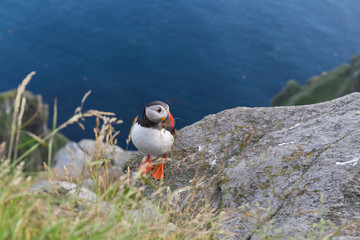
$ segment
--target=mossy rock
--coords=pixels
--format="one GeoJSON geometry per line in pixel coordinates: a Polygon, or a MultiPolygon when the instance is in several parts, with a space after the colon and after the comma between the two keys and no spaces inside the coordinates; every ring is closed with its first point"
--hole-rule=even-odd
{"type": "Polygon", "coordinates": [[[290,80],[284,88],[270,101],[270,106],[278,106],[303,105],[317,103],[331,100],[350,93],[360,91],[360,55],[352,57],[351,64],[344,64],[329,72],[325,72],[318,76],[313,77],[307,80],[306,86],[299,86],[295,80],[290,80]]]}
{"type": "MultiPolygon", "coordinates": [[[[40,137],[45,136],[49,131],[47,126],[48,116],[48,104],[43,104],[41,95],[35,95],[28,91],[25,91],[23,95],[26,99],[25,111],[22,120],[22,130],[30,132],[40,137]]],[[[13,119],[13,114],[14,110],[13,108],[17,90],[11,90],[6,92],[0,93],[0,143],[4,142],[8,143],[11,135],[11,126],[13,119]]],[[[48,149],[42,146],[35,150],[29,157],[25,159],[25,170],[30,171],[39,170],[43,168],[43,161],[47,161],[48,155],[48,149]]],[[[21,132],[19,143],[19,150],[16,156],[20,156],[33,146],[37,142],[28,135],[21,132]]],[[[61,134],[57,134],[54,138],[53,145],[53,153],[55,152],[63,146],[69,141],[66,137],[61,134]]]]}
{"type": "Polygon", "coordinates": [[[276,95],[271,101],[270,106],[275,106],[288,105],[287,103],[290,98],[294,95],[301,91],[302,87],[298,85],[298,84],[295,79],[288,81],[286,85],[281,91],[281,92],[276,95]]]}

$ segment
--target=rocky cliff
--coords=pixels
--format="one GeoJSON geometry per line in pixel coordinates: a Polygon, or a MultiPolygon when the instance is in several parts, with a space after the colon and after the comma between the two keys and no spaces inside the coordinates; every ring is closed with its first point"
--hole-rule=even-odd
{"type": "Polygon", "coordinates": [[[300,86],[294,79],[289,81],[285,87],[271,100],[270,106],[297,105],[311,104],[331,100],[344,95],[354,92],[360,92],[360,55],[352,57],[350,65],[344,64],[329,72],[325,72],[318,76],[313,77],[308,80],[305,86],[300,86]]]}
{"type": "MultiPolygon", "coordinates": [[[[339,226],[350,225],[338,234],[349,236],[359,236],[360,200],[360,155],[359,151],[360,139],[360,93],[354,93],[334,100],[318,104],[294,107],[254,108],[239,107],[208,116],[202,120],[180,130],[172,155],[172,160],[166,163],[164,183],[173,190],[189,186],[205,189],[206,193],[197,195],[199,202],[205,197],[211,198],[214,207],[221,209],[229,214],[229,219],[224,224],[223,228],[235,234],[233,238],[262,239],[266,236],[276,238],[315,236],[326,236],[339,226]]],[[[128,163],[134,172],[140,161],[140,156],[136,159],[128,163]]]]}
{"type": "MultiPolygon", "coordinates": [[[[22,120],[22,130],[29,132],[37,136],[42,137],[48,133],[48,129],[47,125],[48,121],[48,106],[42,102],[42,98],[41,95],[35,95],[28,91],[24,91],[24,96],[26,99],[26,104],[24,114],[22,120]]],[[[16,90],[12,90],[6,92],[0,93],[0,143],[9,141],[11,130],[11,124],[13,119],[14,103],[16,94],[16,90]]],[[[31,154],[30,158],[26,162],[25,169],[30,171],[42,169],[43,166],[42,162],[47,160],[47,147],[40,147],[31,154]]],[[[34,145],[34,144],[38,142],[26,134],[22,133],[20,135],[19,152],[19,156],[34,145]]],[[[56,151],[65,144],[69,140],[60,134],[57,134],[54,140],[54,150],[56,151]]]]}

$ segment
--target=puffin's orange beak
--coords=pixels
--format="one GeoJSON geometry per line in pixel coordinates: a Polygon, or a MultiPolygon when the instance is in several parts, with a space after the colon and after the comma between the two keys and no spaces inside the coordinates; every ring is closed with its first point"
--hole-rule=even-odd
{"type": "Polygon", "coordinates": [[[174,119],[173,118],[173,117],[169,111],[169,122],[171,127],[174,127],[175,123],[174,119]]]}

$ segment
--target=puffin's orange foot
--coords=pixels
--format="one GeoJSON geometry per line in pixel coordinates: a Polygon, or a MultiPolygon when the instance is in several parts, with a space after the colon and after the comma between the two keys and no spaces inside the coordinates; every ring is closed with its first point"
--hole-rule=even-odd
{"type": "Polygon", "coordinates": [[[143,169],[141,173],[143,174],[147,173],[153,169],[153,165],[150,159],[150,157],[148,154],[147,159],[147,160],[140,165],[137,170],[137,171],[141,171],[139,170],[143,169]]]}
{"type": "Polygon", "coordinates": [[[164,164],[162,163],[160,164],[155,167],[154,168],[152,173],[152,177],[157,180],[160,180],[164,178],[164,164]]]}

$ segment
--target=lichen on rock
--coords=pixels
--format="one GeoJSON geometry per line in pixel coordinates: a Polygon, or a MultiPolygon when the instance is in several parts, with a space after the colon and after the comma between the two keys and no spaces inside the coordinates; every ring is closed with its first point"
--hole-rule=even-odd
{"type": "MultiPolygon", "coordinates": [[[[354,93],[334,100],[314,105],[266,108],[248,108],[240,107],[207,116],[200,121],[179,130],[171,160],[165,164],[165,184],[173,190],[192,185],[194,177],[202,180],[202,185],[213,202],[213,206],[226,211],[226,209],[238,209],[229,213],[229,220],[222,227],[240,237],[260,239],[265,235],[279,238],[304,236],[313,230],[312,226],[322,219],[329,220],[338,225],[354,221],[360,217],[360,164],[353,160],[359,159],[360,131],[359,127],[360,93],[354,93]]],[[[205,195],[198,195],[199,202],[205,195]]],[[[135,172],[136,164],[130,166],[135,172]]]]}

